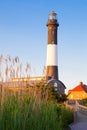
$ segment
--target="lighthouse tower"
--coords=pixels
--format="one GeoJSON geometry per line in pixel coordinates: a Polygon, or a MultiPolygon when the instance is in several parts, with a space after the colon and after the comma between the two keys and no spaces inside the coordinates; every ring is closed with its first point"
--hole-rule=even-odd
{"type": "Polygon", "coordinates": [[[49,80],[50,77],[54,79],[58,80],[58,63],[57,59],[58,61],[57,52],[57,31],[59,24],[56,18],[56,14],[54,11],[50,13],[49,16],[48,21],[46,25],[48,29],[48,36],[47,51],[47,56],[46,71],[46,76],[49,80]]]}

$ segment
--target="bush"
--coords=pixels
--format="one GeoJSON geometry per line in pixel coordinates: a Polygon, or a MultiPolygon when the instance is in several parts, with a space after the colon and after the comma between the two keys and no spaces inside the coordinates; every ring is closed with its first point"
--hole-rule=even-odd
{"type": "Polygon", "coordinates": [[[86,98],[81,101],[83,101],[83,105],[86,106],[87,106],[87,98],[86,98]]]}
{"type": "MultiPolygon", "coordinates": [[[[51,102],[62,103],[67,100],[67,95],[64,93],[59,93],[59,92],[57,89],[56,91],[53,84],[51,84],[45,85],[47,84],[43,82],[45,81],[42,81],[36,84],[36,88],[38,88],[38,90],[40,94],[41,95],[39,95],[41,100],[43,100],[51,102]]],[[[36,94],[36,96],[37,96],[37,95],[36,94]]]]}

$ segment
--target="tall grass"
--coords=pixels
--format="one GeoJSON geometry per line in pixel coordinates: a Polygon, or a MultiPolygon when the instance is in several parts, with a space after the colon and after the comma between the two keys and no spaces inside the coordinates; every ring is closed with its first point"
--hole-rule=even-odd
{"type": "Polygon", "coordinates": [[[65,107],[61,107],[61,112],[60,117],[61,115],[62,128],[66,128],[69,124],[73,122],[74,120],[73,121],[74,117],[73,118],[74,114],[73,116],[73,110],[67,109],[65,107]]]}
{"type": "Polygon", "coordinates": [[[25,94],[24,94],[17,98],[16,96],[7,94],[9,95],[4,97],[4,100],[2,104],[1,102],[0,111],[0,130],[61,130],[69,124],[72,118],[72,111],[68,110],[64,107],[62,107],[55,103],[44,101],[39,100],[34,97],[30,97],[25,94]]]}

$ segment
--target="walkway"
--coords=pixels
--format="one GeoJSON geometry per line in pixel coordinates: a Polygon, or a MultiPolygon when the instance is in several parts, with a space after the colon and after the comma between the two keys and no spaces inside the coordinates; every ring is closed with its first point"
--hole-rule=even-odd
{"type": "Polygon", "coordinates": [[[83,114],[78,111],[76,111],[75,114],[75,119],[74,123],[73,123],[68,126],[72,129],[70,130],[87,130],[87,115],[83,114]]]}

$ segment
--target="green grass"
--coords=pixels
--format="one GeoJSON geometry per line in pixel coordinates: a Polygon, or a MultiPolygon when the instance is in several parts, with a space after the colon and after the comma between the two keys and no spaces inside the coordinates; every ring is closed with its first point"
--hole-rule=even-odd
{"type": "Polygon", "coordinates": [[[35,100],[35,98],[26,96],[26,95],[21,96],[20,99],[18,99],[14,96],[9,96],[11,95],[7,96],[6,96],[3,103],[1,104],[0,109],[0,130],[62,130],[65,126],[66,128],[68,124],[72,122],[72,118],[73,112],[69,110],[68,110],[64,107],[60,107],[58,104],[50,102],[40,101],[39,103],[39,100],[35,100]]]}

